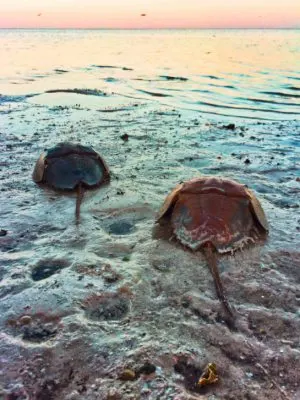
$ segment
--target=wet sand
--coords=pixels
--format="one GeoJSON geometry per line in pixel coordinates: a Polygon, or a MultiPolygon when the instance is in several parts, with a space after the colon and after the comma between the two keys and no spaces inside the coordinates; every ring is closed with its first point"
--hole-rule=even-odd
{"type": "Polygon", "coordinates": [[[299,309],[300,301],[299,206],[299,125],[297,121],[269,122],[216,118],[134,99],[119,99],[114,103],[101,97],[102,104],[91,108],[80,92],[70,93],[64,106],[51,104],[53,93],[44,94],[46,100],[27,99],[2,105],[1,112],[0,174],[1,218],[0,316],[1,394],[5,399],[67,400],[120,399],[254,399],[298,399],[300,395],[299,309]],[[253,189],[263,204],[270,226],[270,234],[266,243],[247,248],[235,254],[219,257],[221,274],[228,297],[238,314],[238,331],[230,331],[224,322],[222,309],[216,297],[212,280],[203,255],[190,253],[173,240],[167,242],[154,233],[155,217],[166,195],[177,183],[202,174],[215,174],[238,180],[253,189]],[[86,194],[82,205],[80,226],[75,225],[75,197],[42,189],[31,180],[34,163],[41,152],[61,141],[71,141],[92,145],[111,167],[111,185],[86,194]],[[206,365],[211,362],[216,364],[220,381],[203,389],[195,385],[206,365]]]}

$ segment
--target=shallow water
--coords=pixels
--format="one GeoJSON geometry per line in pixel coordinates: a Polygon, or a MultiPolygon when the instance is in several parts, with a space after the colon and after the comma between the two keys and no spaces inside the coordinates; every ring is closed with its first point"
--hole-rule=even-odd
{"type": "MultiPolygon", "coordinates": [[[[41,94],[50,89],[99,89],[107,94],[116,93],[120,96],[127,96],[159,101],[163,104],[219,115],[277,120],[299,119],[300,113],[299,101],[300,61],[300,30],[213,30],[185,30],[145,31],[65,30],[0,30],[1,79],[0,84],[0,93],[7,95],[20,95],[41,94]]],[[[36,102],[48,100],[36,98],[36,102]]]]}
{"type": "Polygon", "coordinates": [[[0,217],[2,233],[0,237],[1,359],[0,393],[18,399],[89,399],[190,399],[199,388],[190,387],[178,371],[178,364],[188,360],[197,374],[209,362],[216,362],[221,382],[199,391],[202,399],[279,399],[283,392],[294,400],[299,398],[300,261],[299,244],[299,151],[300,135],[298,114],[297,92],[299,31],[197,31],[177,32],[29,31],[0,31],[1,51],[8,55],[2,61],[0,88],[0,217]],[[270,224],[268,241],[219,258],[219,264],[228,298],[238,312],[240,323],[238,332],[231,332],[224,323],[222,313],[204,257],[184,250],[176,241],[165,241],[153,230],[156,214],[166,195],[177,183],[202,174],[220,175],[237,180],[253,189],[261,202],[270,224]],[[60,141],[73,141],[93,146],[104,158],[111,170],[111,184],[85,194],[80,225],[75,224],[75,197],[40,188],[30,179],[34,164],[40,153],[60,141]],[[143,374],[128,382],[119,378],[125,368],[138,371],[147,361],[157,367],[154,375],[143,374]],[[256,103],[254,111],[249,98],[258,98],[277,103],[256,103]]]}

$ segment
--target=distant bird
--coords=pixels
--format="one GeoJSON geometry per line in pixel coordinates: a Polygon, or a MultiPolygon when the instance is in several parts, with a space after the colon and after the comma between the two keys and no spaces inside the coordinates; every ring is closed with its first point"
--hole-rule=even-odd
{"type": "Polygon", "coordinates": [[[36,15],[39,17],[42,16],[42,13],[40,13],[36,15]]]}
{"type": "Polygon", "coordinates": [[[143,13],[143,14],[140,15],[143,17],[145,17],[147,15],[143,13]]]}

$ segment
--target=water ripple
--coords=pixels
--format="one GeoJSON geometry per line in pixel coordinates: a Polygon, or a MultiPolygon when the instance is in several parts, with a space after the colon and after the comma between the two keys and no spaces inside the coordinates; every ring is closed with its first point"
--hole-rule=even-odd
{"type": "Polygon", "coordinates": [[[174,32],[161,32],[159,41],[156,33],[151,31],[145,36],[140,32],[126,32],[123,38],[118,32],[81,32],[73,31],[69,38],[67,31],[63,48],[58,39],[60,32],[25,32],[19,37],[19,32],[0,33],[0,38],[11,51],[1,61],[0,94],[1,111],[10,112],[11,104],[25,101],[33,93],[58,93],[54,100],[62,103],[65,93],[72,95],[87,95],[81,100],[92,105],[102,100],[108,104],[114,100],[121,104],[124,98],[141,99],[150,103],[155,102],[165,105],[206,113],[246,118],[277,120],[298,119],[300,112],[299,106],[300,90],[298,83],[300,79],[299,69],[296,62],[299,49],[296,44],[299,38],[299,32],[295,30],[290,32],[263,32],[264,41],[260,31],[247,32],[243,31],[236,32],[218,31],[213,37],[210,32],[198,31],[191,32],[175,31],[179,39],[174,41],[174,32]],[[19,39],[25,35],[28,46],[24,47],[24,40],[19,39]],[[45,37],[49,46],[45,46],[45,37]],[[77,45],[73,47],[75,38],[77,45]]]}
{"type": "Polygon", "coordinates": [[[266,91],[262,91],[259,93],[261,93],[273,96],[287,97],[296,98],[300,98],[300,95],[293,94],[281,92],[266,91]]]}

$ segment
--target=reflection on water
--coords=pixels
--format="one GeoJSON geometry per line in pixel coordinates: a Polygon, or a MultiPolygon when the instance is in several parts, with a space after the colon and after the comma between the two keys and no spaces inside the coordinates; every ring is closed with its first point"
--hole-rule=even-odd
{"type": "MultiPolygon", "coordinates": [[[[299,30],[184,30],[140,31],[71,30],[0,30],[0,56],[1,60],[0,93],[4,95],[25,95],[59,89],[96,89],[126,97],[141,98],[177,107],[215,114],[263,119],[298,119],[300,114],[299,98],[300,63],[299,30]]],[[[5,101],[3,95],[0,100],[5,101]]]]}

